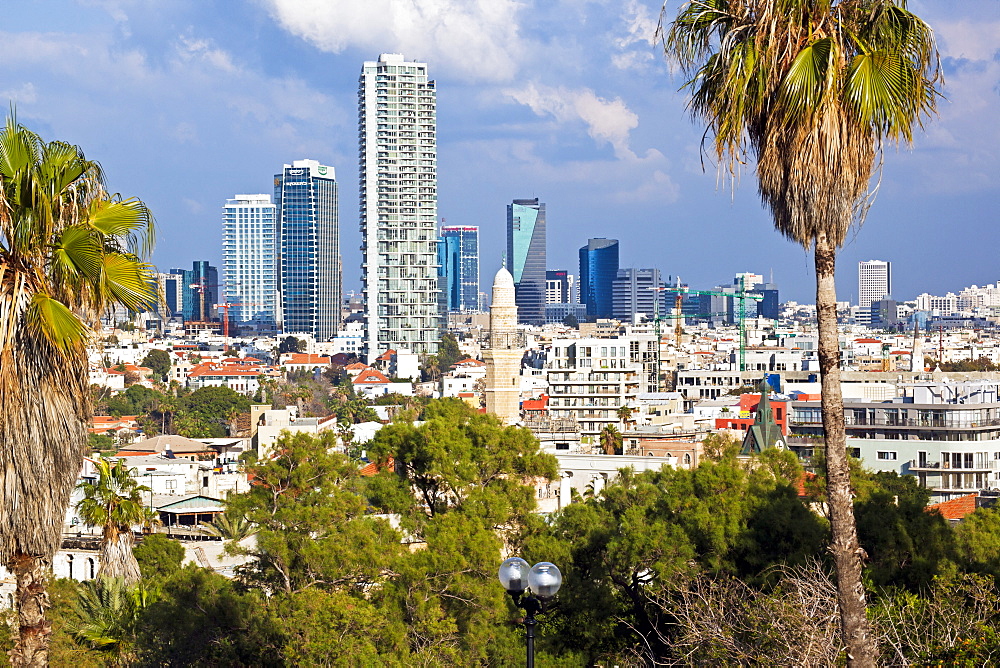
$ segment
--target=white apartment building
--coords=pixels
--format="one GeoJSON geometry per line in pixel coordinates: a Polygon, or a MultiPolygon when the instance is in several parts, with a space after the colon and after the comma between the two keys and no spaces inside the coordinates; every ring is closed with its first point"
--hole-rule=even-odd
{"type": "Polygon", "coordinates": [[[387,349],[407,348],[417,353],[436,354],[441,317],[438,299],[437,254],[436,83],[428,79],[427,64],[407,61],[399,54],[382,54],[376,62],[364,62],[359,84],[360,221],[362,234],[362,274],[366,321],[364,352],[369,362],[387,349]]]}
{"type": "Polygon", "coordinates": [[[622,428],[616,411],[625,404],[637,405],[638,394],[656,391],[656,336],[635,334],[630,336],[607,338],[554,339],[547,365],[547,378],[549,386],[549,411],[552,418],[572,418],[579,424],[580,436],[594,442],[604,426],[611,425],[622,428]]]}
{"type": "Polygon", "coordinates": [[[228,315],[231,334],[237,327],[250,329],[259,333],[273,333],[279,319],[277,313],[277,214],[275,205],[268,194],[238,194],[226,201],[223,211],[223,263],[224,301],[229,304],[228,315]]]}

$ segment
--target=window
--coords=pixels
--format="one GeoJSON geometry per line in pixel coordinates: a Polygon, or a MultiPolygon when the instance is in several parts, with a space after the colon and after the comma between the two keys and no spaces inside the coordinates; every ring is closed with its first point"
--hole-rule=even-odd
{"type": "Polygon", "coordinates": [[[884,461],[896,461],[897,457],[897,453],[892,451],[877,451],[877,460],[884,461]]]}
{"type": "Polygon", "coordinates": [[[172,489],[176,488],[176,480],[166,480],[165,483],[165,488],[168,489],[172,489]]]}

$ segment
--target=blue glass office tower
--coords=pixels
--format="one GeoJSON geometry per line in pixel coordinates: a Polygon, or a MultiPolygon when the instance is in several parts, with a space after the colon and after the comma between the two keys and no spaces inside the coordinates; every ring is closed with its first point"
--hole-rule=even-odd
{"type": "Polygon", "coordinates": [[[475,226],[441,226],[438,262],[440,266],[438,271],[444,280],[443,290],[444,294],[443,307],[450,312],[476,312],[480,311],[479,298],[479,228],[475,226]]]}
{"type": "Polygon", "coordinates": [[[515,283],[515,298],[519,322],[543,326],[545,322],[546,283],[546,227],[545,204],[535,199],[515,199],[507,208],[507,262],[515,283]]]}
{"type": "Polygon", "coordinates": [[[275,204],[278,212],[280,245],[279,278],[282,330],[286,333],[306,333],[323,342],[336,336],[340,326],[341,264],[339,249],[338,193],[334,169],[312,160],[299,160],[284,166],[283,171],[275,176],[275,204]]]}
{"type": "Polygon", "coordinates": [[[587,306],[587,316],[592,319],[613,317],[613,284],[619,270],[619,241],[614,239],[596,238],[588,240],[588,244],[579,250],[580,266],[580,301],[587,306]]]}
{"type": "Polygon", "coordinates": [[[208,261],[193,261],[191,270],[171,269],[170,274],[182,275],[183,279],[181,305],[182,318],[186,322],[201,322],[210,321],[214,318],[216,313],[215,304],[218,303],[219,291],[218,269],[210,265],[208,261]]]}
{"type": "Polygon", "coordinates": [[[246,330],[265,335],[275,335],[278,321],[278,268],[277,264],[278,246],[276,207],[268,194],[238,194],[227,200],[223,212],[223,254],[224,292],[229,308],[230,331],[246,330]]]}

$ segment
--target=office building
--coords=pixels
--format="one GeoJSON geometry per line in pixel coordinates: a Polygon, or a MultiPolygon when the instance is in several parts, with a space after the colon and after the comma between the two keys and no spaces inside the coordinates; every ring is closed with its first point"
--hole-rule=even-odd
{"type": "Polygon", "coordinates": [[[859,262],[858,268],[859,322],[867,325],[871,320],[871,307],[874,302],[883,300],[891,295],[891,263],[886,261],[872,260],[859,262]]]}
{"type": "Polygon", "coordinates": [[[546,304],[568,304],[577,303],[576,288],[576,276],[570,273],[566,270],[550,270],[546,272],[546,304]]]}
{"type": "Polygon", "coordinates": [[[409,62],[400,54],[382,54],[377,61],[364,63],[359,82],[360,223],[362,238],[362,278],[366,309],[364,355],[369,362],[388,349],[405,348],[417,353],[436,354],[441,321],[437,253],[436,90],[425,63],[409,62]]]}
{"type": "Polygon", "coordinates": [[[154,310],[164,319],[183,316],[183,301],[184,289],[183,270],[174,270],[182,273],[157,273],[157,281],[160,300],[154,310]]]}
{"type": "Polygon", "coordinates": [[[592,319],[613,317],[613,283],[618,274],[619,264],[619,243],[616,239],[597,238],[588,240],[587,245],[579,249],[580,273],[580,302],[587,305],[587,317],[592,319]]]}
{"type": "Polygon", "coordinates": [[[326,342],[336,336],[340,325],[341,263],[339,248],[338,192],[334,169],[313,160],[296,160],[274,176],[274,200],[279,220],[280,278],[280,306],[282,331],[286,333],[304,333],[326,342]]]}
{"type": "Polygon", "coordinates": [[[443,279],[443,308],[449,312],[480,312],[479,295],[479,228],[475,226],[442,226],[440,232],[438,263],[439,272],[443,279]]]}
{"type": "Polygon", "coordinates": [[[633,322],[636,315],[641,313],[650,321],[656,316],[667,316],[667,295],[661,288],[665,287],[658,269],[645,269],[625,268],[618,271],[612,286],[612,317],[623,322],[633,322]]]}
{"type": "Polygon", "coordinates": [[[275,205],[268,194],[238,194],[227,200],[223,210],[223,253],[224,299],[228,305],[229,332],[244,331],[269,335],[276,333],[278,318],[278,287],[277,268],[278,218],[275,205]]]}
{"type": "Polygon", "coordinates": [[[546,219],[545,204],[535,199],[515,199],[507,208],[507,259],[515,284],[515,295],[519,322],[537,325],[545,324],[546,284],[546,219]]]}
{"type": "Polygon", "coordinates": [[[171,269],[170,273],[181,277],[182,282],[181,307],[181,314],[185,322],[206,322],[214,320],[216,316],[215,304],[219,302],[219,283],[217,267],[211,266],[208,261],[193,261],[191,270],[177,269],[171,269]]]}
{"type": "Polygon", "coordinates": [[[757,316],[777,320],[780,314],[780,306],[779,291],[777,285],[769,282],[756,286],[754,291],[762,296],[762,300],[756,302],[757,316]]]}

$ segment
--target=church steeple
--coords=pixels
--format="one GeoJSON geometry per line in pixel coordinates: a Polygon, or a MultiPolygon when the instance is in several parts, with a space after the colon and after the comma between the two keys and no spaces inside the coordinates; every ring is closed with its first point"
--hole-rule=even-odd
{"type": "Polygon", "coordinates": [[[771,389],[765,376],[758,385],[761,395],[756,411],[754,424],[748,429],[742,445],[741,455],[757,454],[768,448],[774,447],[785,450],[786,446],[783,439],[780,426],[774,421],[773,410],[770,404],[769,394],[771,389]]]}

